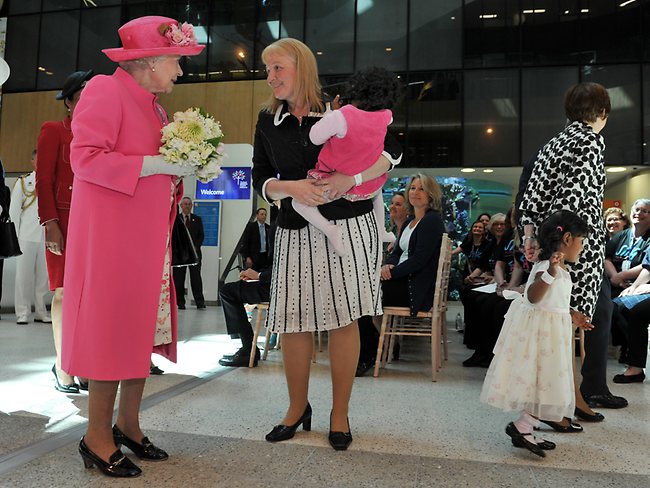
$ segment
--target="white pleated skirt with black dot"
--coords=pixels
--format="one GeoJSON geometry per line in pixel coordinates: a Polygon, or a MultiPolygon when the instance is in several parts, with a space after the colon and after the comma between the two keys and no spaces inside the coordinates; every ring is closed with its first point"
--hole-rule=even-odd
{"type": "Polygon", "coordinates": [[[278,228],[275,237],[273,268],[269,307],[266,324],[273,332],[288,333],[330,330],[346,326],[363,315],[378,315],[382,313],[381,302],[380,269],[382,248],[379,240],[377,223],[373,211],[357,217],[334,221],[343,230],[343,238],[350,252],[347,256],[339,256],[331,247],[324,234],[312,225],[297,230],[278,228]]]}

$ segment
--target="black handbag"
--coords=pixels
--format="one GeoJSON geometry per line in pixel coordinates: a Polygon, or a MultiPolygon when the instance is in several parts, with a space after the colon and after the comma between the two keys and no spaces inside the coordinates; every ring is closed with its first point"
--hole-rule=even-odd
{"type": "Polygon", "coordinates": [[[177,218],[172,231],[172,267],[192,266],[197,265],[199,261],[198,254],[195,247],[188,229],[181,220],[177,218]]]}
{"type": "Polygon", "coordinates": [[[0,259],[4,259],[22,255],[17,236],[16,229],[14,223],[9,220],[0,221],[0,259]]]}

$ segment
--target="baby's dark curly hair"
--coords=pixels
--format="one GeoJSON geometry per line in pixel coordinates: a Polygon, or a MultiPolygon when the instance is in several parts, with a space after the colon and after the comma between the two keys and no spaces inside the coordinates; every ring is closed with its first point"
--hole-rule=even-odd
{"type": "Polygon", "coordinates": [[[545,260],[550,259],[551,255],[560,249],[563,237],[568,232],[574,237],[586,237],[589,233],[589,227],[585,220],[580,217],[576,214],[567,210],[560,210],[552,214],[541,224],[538,238],[541,249],[539,255],[539,260],[545,260]]]}
{"type": "Polygon", "coordinates": [[[347,98],[352,102],[357,102],[357,108],[367,111],[375,111],[385,109],[390,109],[395,106],[399,99],[401,91],[401,86],[396,76],[391,72],[383,68],[377,67],[371,67],[356,72],[350,78],[348,82],[347,98]]]}

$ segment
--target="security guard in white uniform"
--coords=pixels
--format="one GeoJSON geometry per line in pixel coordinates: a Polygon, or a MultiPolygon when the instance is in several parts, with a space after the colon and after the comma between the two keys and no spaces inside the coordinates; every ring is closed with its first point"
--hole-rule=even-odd
{"type": "MultiPolygon", "coordinates": [[[[44,228],[39,224],[37,198],[35,191],[35,173],[34,171],[17,179],[11,195],[10,216],[15,225],[22,254],[16,258],[15,301],[15,311],[18,324],[28,324],[31,313],[32,301],[35,306],[35,322],[52,323],[46,308],[46,300],[49,294],[48,278],[45,257],[44,228]]],[[[35,165],[36,151],[32,152],[32,164],[35,165]]]]}

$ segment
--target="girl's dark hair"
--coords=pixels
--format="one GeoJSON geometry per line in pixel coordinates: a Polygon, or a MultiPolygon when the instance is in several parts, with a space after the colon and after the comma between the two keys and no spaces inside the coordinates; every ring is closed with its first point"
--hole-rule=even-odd
{"type": "Polygon", "coordinates": [[[485,215],[486,217],[487,215],[488,219],[491,219],[491,215],[489,213],[485,212],[484,212],[480,214],[479,215],[476,220],[479,221],[480,221],[480,218],[485,215]]]}
{"type": "Polygon", "coordinates": [[[552,254],[560,249],[563,237],[568,232],[575,237],[579,236],[586,237],[589,233],[589,228],[586,221],[571,211],[565,210],[560,210],[550,215],[542,224],[539,231],[538,240],[541,248],[539,256],[539,260],[546,260],[550,258],[552,254]]]}
{"type": "Polygon", "coordinates": [[[348,84],[347,99],[358,102],[357,107],[362,110],[369,111],[375,111],[385,109],[390,109],[396,105],[400,95],[401,87],[397,78],[393,73],[383,68],[375,67],[371,67],[356,72],[349,79],[348,84]]]}

